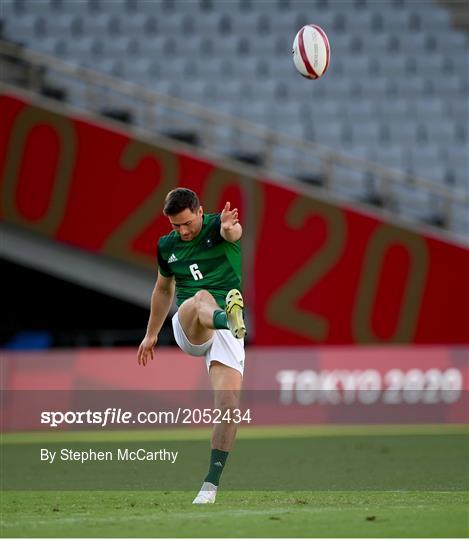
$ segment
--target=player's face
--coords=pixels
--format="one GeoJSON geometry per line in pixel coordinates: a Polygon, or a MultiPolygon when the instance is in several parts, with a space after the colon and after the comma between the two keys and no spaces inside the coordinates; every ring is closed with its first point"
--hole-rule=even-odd
{"type": "Polygon", "coordinates": [[[168,217],[172,227],[180,236],[183,241],[190,241],[198,235],[202,227],[203,210],[201,206],[196,212],[192,212],[190,209],[186,209],[179,213],[168,217]]]}

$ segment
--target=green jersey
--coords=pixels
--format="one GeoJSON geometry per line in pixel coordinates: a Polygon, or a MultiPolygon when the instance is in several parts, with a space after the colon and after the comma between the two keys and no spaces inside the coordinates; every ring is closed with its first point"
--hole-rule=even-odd
{"type": "Polygon", "coordinates": [[[159,239],[157,253],[160,274],[166,277],[175,276],[177,305],[180,306],[184,300],[194,296],[196,292],[202,289],[209,291],[214,297],[220,307],[224,310],[226,294],[233,288],[241,290],[241,258],[240,241],[228,242],[220,234],[221,219],[219,214],[204,214],[202,228],[198,235],[192,241],[183,241],[175,230],[159,239]]]}

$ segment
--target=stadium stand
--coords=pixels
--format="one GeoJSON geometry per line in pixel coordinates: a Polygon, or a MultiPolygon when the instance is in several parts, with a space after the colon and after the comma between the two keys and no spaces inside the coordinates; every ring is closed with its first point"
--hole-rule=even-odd
{"type": "MultiPolygon", "coordinates": [[[[249,120],[259,125],[314,142],[418,176],[444,186],[469,191],[469,137],[468,128],[469,60],[467,36],[463,30],[455,28],[452,12],[443,5],[431,1],[391,0],[352,0],[345,2],[326,0],[229,0],[218,2],[207,0],[1,0],[4,36],[37,50],[215,110],[249,120]],[[331,69],[322,80],[312,83],[301,79],[295,71],[290,57],[291,41],[298,27],[313,20],[327,30],[332,50],[331,69]]],[[[47,84],[65,89],[70,103],[83,107],[87,105],[83,90],[57,74],[49,74],[47,84]]],[[[452,231],[467,235],[468,225],[463,209],[457,209],[458,218],[451,224],[452,231]]],[[[395,189],[399,209],[408,207],[407,190],[395,189]]],[[[355,197],[362,198],[363,173],[349,175],[359,182],[355,197]]]]}

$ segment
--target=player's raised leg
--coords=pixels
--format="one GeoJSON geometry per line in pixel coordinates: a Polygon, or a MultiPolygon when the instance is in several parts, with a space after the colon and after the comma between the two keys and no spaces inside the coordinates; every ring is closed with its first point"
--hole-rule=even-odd
{"type": "Polygon", "coordinates": [[[210,463],[209,468],[200,492],[194,500],[192,504],[214,504],[221,474],[224,469],[228,455],[233,445],[238,425],[233,421],[233,410],[239,408],[242,379],[241,372],[213,360],[210,367],[209,375],[214,394],[214,408],[221,411],[222,422],[215,424],[212,435],[210,463]]]}
{"type": "Polygon", "coordinates": [[[214,326],[213,323],[213,315],[214,311],[220,309],[214,298],[208,291],[200,290],[191,298],[185,300],[179,308],[178,313],[178,318],[186,336],[191,343],[196,344],[203,344],[210,340],[213,335],[214,326]]]}
{"type": "Polygon", "coordinates": [[[243,338],[246,332],[243,316],[243,309],[244,305],[241,293],[236,288],[228,292],[226,299],[226,310],[221,310],[212,294],[205,290],[200,290],[191,298],[185,301],[180,307],[178,311],[178,315],[180,323],[189,341],[194,344],[201,344],[206,342],[212,337],[214,329],[230,329],[233,335],[237,338],[243,338]]]}

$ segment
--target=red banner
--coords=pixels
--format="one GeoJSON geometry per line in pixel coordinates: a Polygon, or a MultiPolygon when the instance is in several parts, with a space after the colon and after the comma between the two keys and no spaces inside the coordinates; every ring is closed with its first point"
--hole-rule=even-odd
{"type": "Polygon", "coordinates": [[[244,281],[255,345],[357,344],[368,343],[469,344],[469,250],[388,223],[344,206],[333,205],[305,195],[295,189],[223,168],[202,158],[147,143],[83,118],[66,117],[5,94],[0,99],[0,219],[73,246],[117,258],[155,270],[155,249],[157,238],[169,231],[168,220],[161,213],[164,198],[169,189],[184,185],[199,192],[205,211],[220,211],[227,199],[239,207],[244,230],[244,281]]]}

